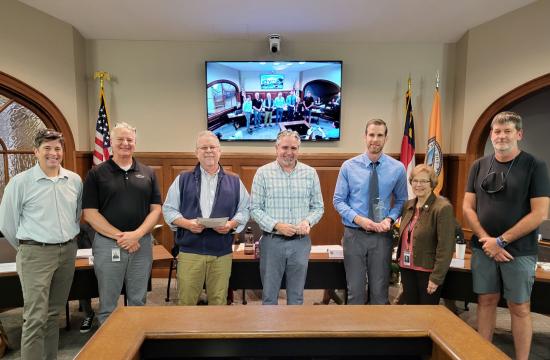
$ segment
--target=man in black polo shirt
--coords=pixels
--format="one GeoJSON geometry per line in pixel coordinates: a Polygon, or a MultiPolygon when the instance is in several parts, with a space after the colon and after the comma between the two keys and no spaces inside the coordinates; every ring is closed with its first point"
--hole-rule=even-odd
{"type": "Polygon", "coordinates": [[[133,159],[136,139],[136,129],[125,123],[118,123],[111,132],[111,139],[113,147],[113,157],[89,171],[85,181],[83,195],[83,208],[84,218],[94,229],[96,233],[93,244],[94,266],[99,288],[100,308],[98,315],[99,322],[103,323],[117,305],[124,282],[129,306],[145,305],[147,285],[152,265],[152,240],[151,231],[157,222],[161,212],[161,198],[154,172],[151,168],[133,159]]]}

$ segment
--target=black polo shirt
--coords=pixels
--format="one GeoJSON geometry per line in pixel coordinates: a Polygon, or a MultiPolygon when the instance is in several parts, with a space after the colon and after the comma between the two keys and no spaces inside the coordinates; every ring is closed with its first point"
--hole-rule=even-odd
{"type": "Polygon", "coordinates": [[[126,171],[120,168],[113,160],[109,160],[95,167],[89,171],[84,183],[82,204],[82,208],[98,209],[110,224],[122,231],[133,231],[141,225],[150,212],[150,204],[161,204],[161,197],[154,171],[149,167],[140,163],[134,159],[131,168],[126,171]]]}

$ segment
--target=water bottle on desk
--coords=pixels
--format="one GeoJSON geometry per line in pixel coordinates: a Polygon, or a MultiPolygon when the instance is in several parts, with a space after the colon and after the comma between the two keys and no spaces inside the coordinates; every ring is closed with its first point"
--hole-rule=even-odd
{"type": "Polygon", "coordinates": [[[244,238],[244,254],[247,255],[254,255],[254,235],[251,227],[247,227],[245,231],[244,238]]]}
{"type": "Polygon", "coordinates": [[[254,255],[255,259],[259,259],[260,257],[260,240],[256,240],[254,244],[254,255]]]}

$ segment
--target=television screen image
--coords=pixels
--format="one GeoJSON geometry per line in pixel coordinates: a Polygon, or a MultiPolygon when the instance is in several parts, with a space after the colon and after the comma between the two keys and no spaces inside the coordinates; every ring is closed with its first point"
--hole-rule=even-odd
{"type": "Polygon", "coordinates": [[[284,77],[284,75],[280,74],[262,74],[264,75],[260,75],[260,86],[262,90],[264,90],[283,89],[284,77]]]}
{"type": "Polygon", "coordinates": [[[206,72],[207,129],[215,133],[221,141],[274,141],[281,130],[297,130],[303,141],[340,141],[342,70],[342,61],[206,61],[206,72]]]}

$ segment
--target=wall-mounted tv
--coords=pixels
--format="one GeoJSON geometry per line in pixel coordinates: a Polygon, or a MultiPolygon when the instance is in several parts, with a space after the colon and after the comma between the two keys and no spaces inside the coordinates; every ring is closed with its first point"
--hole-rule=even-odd
{"type": "Polygon", "coordinates": [[[221,141],[274,141],[280,131],[290,129],[298,132],[303,141],[333,141],[340,140],[341,113],[342,61],[206,61],[206,82],[207,128],[215,133],[221,141]]]}
{"type": "Polygon", "coordinates": [[[283,89],[284,81],[284,74],[264,74],[260,75],[260,86],[261,90],[281,90],[283,89]]]}

